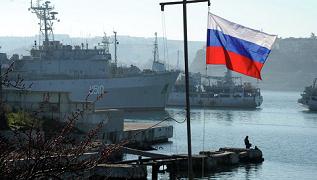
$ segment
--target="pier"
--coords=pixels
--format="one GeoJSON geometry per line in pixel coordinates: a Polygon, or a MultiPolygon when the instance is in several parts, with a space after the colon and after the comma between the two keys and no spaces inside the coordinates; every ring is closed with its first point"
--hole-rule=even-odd
{"type": "MultiPolygon", "coordinates": [[[[184,154],[171,155],[167,155],[155,153],[136,150],[128,148],[122,147],[124,153],[137,155],[140,157],[135,160],[127,160],[118,162],[105,166],[98,166],[98,174],[100,177],[114,178],[118,177],[128,179],[146,179],[147,176],[146,167],[150,167],[152,170],[152,179],[158,179],[158,174],[161,173],[168,172],[171,179],[175,179],[179,177],[186,177],[188,168],[188,156],[184,154]],[[135,173],[124,173],[127,175],[119,174],[123,168],[135,173]],[[112,171],[111,177],[107,172],[112,171]]],[[[200,175],[203,172],[217,172],[222,171],[234,166],[250,163],[260,163],[264,161],[263,155],[261,150],[257,148],[256,149],[234,148],[225,147],[215,151],[202,151],[198,154],[193,155],[193,168],[194,174],[200,175]]]]}

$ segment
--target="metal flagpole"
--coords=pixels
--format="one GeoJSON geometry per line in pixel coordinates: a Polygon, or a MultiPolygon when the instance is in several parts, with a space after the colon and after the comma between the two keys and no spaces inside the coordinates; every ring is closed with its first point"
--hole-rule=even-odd
{"type": "Polygon", "coordinates": [[[183,20],[184,40],[184,51],[185,71],[185,77],[186,97],[186,111],[187,129],[187,133],[188,153],[188,176],[190,180],[193,179],[193,173],[192,158],[191,139],[191,134],[190,115],[190,108],[189,89],[189,77],[188,58],[188,48],[187,29],[187,3],[189,3],[208,2],[208,6],[210,6],[210,1],[208,0],[192,0],[190,1],[185,0],[181,1],[169,2],[160,3],[161,7],[161,11],[164,11],[164,6],[167,5],[183,4],[183,20]]]}

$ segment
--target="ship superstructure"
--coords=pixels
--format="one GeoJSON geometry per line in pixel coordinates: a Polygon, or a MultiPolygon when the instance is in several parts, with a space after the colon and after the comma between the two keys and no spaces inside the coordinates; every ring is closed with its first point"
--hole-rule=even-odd
{"type": "Polygon", "coordinates": [[[307,107],[311,110],[313,111],[317,111],[317,78],[315,78],[313,84],[311,86],[305,87],[305,89],[301,95],[301,98],[297,101],[307,107]]]}
{"type": "MultiPolygon", "coordinates": [[[[241,77],[233,77],[232,73],[229,69],[224,77],[212,76],[205,76],[198,73],[190,75],[190,100],[191,106],[208,107],[224,107],[247,108],[255,108],[261,105],[263,101],[263,97],[261,96],[260,89],[255,87],[249,83],[242,83],[241,77]]],[[[168,105],[175,106],[183,106],[185,103],[185,90],[184,81],[181,76],[177,81],[175,86],[169,98],[168,105]]]]}
{"type": "Polygon", "coordinates": [[[31,89],[43,91],[54,91],[71,92],[70,97],[74,100],[80,101],[85,99],[88,94],[93,98],[104,94],[104,98],[96,103],[96,109],[107,108],[138,109],[164,109],[169,93],[178,75],[178,72],[166,71],[157,72],[151,71],[142,71],[136,66],[132,65],[128,67],[118,67],[117,62],[117,32],[114,31],[115,59],[113,60],[109,51],[110,38],[105,34],[100,44],[91,48],[88,43],[73,46],[64,44],[54,39],[53,28],[53,23],[59,20],[55,17],[58,13],[54,11],[54,7],[50,5],[49,0],[43,3],[39,0],[34,5],[31,0],[31,11],[36,14],[40,21],[40,30],[45,39],[41,44],[35,41],[29,56],[20,57],[14,54],[10,59],[3,57],[4,61],[8,63],[14,61],[14,71],[10,74],[10,78],[23,77],[26,86],[32,84],[31,89]]]}

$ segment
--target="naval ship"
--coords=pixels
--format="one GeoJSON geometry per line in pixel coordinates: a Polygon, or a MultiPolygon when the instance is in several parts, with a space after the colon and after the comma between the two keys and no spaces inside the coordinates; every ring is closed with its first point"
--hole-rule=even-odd
{"type": "Polygon", "coordinates": [[[28,9],[37,16],[40,21],[40,30],[43,38],[43,43],[39,44],[35,41],[33,47],[30,51],[30,55],[21,57],[15,54],[9,59],[6,54],[2,54],[0,62],[9,64],[14,61],[14,69],[10,74],[10,78],[23,77],[26,88],[30,86],[32,91],[45,91],[70,92],[70,96],[71,100],[84,101],[87,96],[92,100],[98,97],[103,96],[95,105],[96,109],[102,109],[115,108],[129,110],[159,110],[164,109],[170,92],[178,76],[179,72],[169,71],[163,71],[157,72],[150,70],[140,70],[137,66],[121,67],[117,65],[117,58],[116,51],[118,42],[115,34],[115,57],[113,61],[109,51],[110,39],[105,35],[99,45],[89,49],[88,43],[75,46],[65,45],[60,42],[54,40],[53,27],[53,22],[59,21],[56,17],[56,13],[48,0],[44,3],[38,0],[36,4],[31,2],[31,7],[28,9]]]}
{"type": "MultiPolygon", "coordinates": [[[[250,83],[242,83],[241,77],[233,77],[232,72],[228,69],[224,77],[216,76],[204,76],[199,73],[191,74],[190,77],[190,106],[207,107],[219,107],[242,108],[255,108],[261,105],[263,101],[263,97],[261,95],[260,89],[255,87],[250,83]],[[216,82],[212,82],[213,79],[216,82]]],[[[184,76],[180,76],[175,85],[169,97],[168,104],[170,106],[185,106],[185,93],[184,76]]]]}
{"type": "Polygon", "coordinates": [[[297,101],[300,103],[309,108],[309,110],[316,111],[317,111],[317,78],[315,78],[313,84],[311,86],[305,87],[305,89],[301,95],[301,98],[297,101]]]}

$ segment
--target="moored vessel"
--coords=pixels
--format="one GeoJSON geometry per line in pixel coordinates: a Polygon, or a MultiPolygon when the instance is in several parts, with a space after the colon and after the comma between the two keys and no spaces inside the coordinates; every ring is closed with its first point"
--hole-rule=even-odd
{"type": "MultiPolygon", "coordinates": [[[[25,86],[32,85],[30,90],[37,91],[45,91],[70,92],[70,99],[78,101],[84,101],[87,96],[91,99],[103,96],[95,105],[96,109],[102,109],[115,108],[131,110],[159,110],[164,109],[170,92],[179,72],[171,71],[164,71],[158,72],[147,70],[142,70],[133,65],[127,67],[117,66],[117,56],[115,51],[115,57],[113,60],[109,51],[110,39],[105,34],[101,43],[90,49],[88,43],[72,46],[63,44],[59,41],[54,40],[53,27],[53,22],[59,20],[55,17],[58,13],[53,11],[54,7],[50,5],[49,0],[42,4],[39,0],[34,7],[31,1],[31,11],[36,14],[40,21],[40,29],[44,38],[43,43],[34,41],[34,46],[30,51],[30,55],[21,57],[15,53],[10,59],[4,54],[0,57],[3,64],[9,64],[14,62],[14,71],[10,72],[10,79],[14,80],[18,77],[23,77],[25,86]]],[[[115,38],[114,40],[115,50],[118,43],[115,31],[115,38]]]]}
{"type": "MultiPolygon", "coordinates": [[[[199,73],[191,75],[190,88],[190,102],[191,106],[206,107],[220,107],[243,108],[255,108],[261,105],[263,101],[263,98],[261,94],[260,89],[255,87],[250,83],[242,83],[241,77],[233,77],[231,72],[229,69],[224,77],[212,76],[204,76],[199,73]],[[213,79],[216,82],[212,82],[213,79]]],[[[170,95],[168,102],[168,105],[173,106],[185,106],[185,90],[183,82],[184,82],[182,77],[178,79],[174,88],[170,95]]]]}
{"type": "Polygon", "coordinates": [[[298,103],[299,103],[309,108],[310,109],[308,110],[317,111],[317,78],[315,78],[313,84],[311,86],[305,87],[305,89],[301,95],[301,97],[298,101],[298,103]]]}

